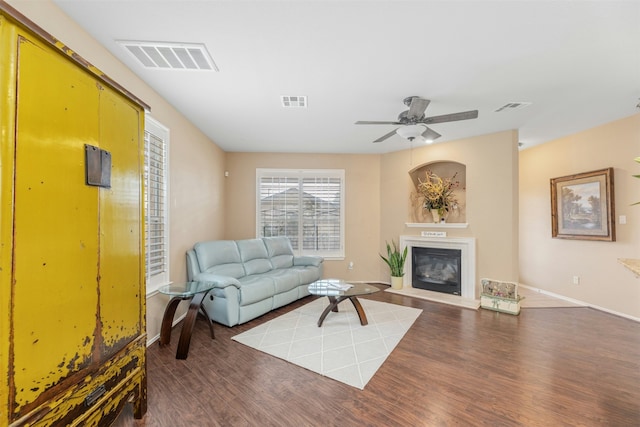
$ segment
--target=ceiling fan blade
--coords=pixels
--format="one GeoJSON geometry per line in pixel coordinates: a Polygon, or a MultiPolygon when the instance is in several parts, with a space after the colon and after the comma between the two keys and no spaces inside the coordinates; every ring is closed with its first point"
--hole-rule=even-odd
{"type": "Polygon", "coordinates": [[[478,110],[473,110],[464,112],[448,114],[437,116],[427,117],[419,121],[420,123],[429,124],[441,123],[461,120],[474,119],[478,117],[478,110]]]}
{"type": "Polygon", "coordinates": [[[394,130],[386,134],[379,138],[372,142],[377,143],[382,142],[395,134],[397,129],[394,130]]]}
{"type": "Polygon", "coordinates": [[[425,131],[422,133],[422,137],[427,141],[433,141],[441,136],[440,134],[433,130],[427,127],[425,131]]]}
{"type": "Polygon", "coordinates": [[[402,124],[401,123],[393,121],[358,121],[354,123],[357,124],[363,124],[367,125],[374,124],[396,125],[402,124]]]}
{"type": "Polygon", "coordinates": [[[430,100],[415,96],[412,97],[408,113],[406,118],[413,119],[413,118],[417,119],[421,118],[430,102],[430,100]]]}

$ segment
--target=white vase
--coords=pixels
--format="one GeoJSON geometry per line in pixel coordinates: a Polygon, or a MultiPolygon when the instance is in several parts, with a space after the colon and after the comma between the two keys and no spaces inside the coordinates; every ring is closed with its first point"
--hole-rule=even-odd
{"type": "Polygon", "coordinates": [[[438,209],[431,209],[430,211],[432,215],[433,222],[436,223],[440,223],[441,221],[441,219],[438,209]]]}
{"type": "Polygon", "coordinates": [[[394,289],[398,290],[403,288],[403,277],[401,277],[391,276],[391,285],[392,289],[394,289]]]}

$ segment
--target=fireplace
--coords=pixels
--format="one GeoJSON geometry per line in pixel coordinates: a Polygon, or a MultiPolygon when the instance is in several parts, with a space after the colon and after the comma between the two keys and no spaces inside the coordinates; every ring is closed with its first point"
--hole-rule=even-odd
{"type": "MultiPolygon", "coordinates": [[[[433,237],[411,236],[400,236],[400,248],[408,247],[408,256],[405,265],[405,273],[403,281],[403,288],[406,292],[411,289],[412,295],[419,292],[427,293],[431,291],[430,295],[441,295],[448,298],[460,298],[464,300],[476,300],[478,292],[476,292],[476,271],[475,238],[469,237],[433,237]],[[459,261],[451,261],[452,265],[446,267],[447,275],[436,276],[430,285],[442,285],[447,290],[446,295],[439,289],[426,289],[420,285],[415,287],[414,262],[422,262],[422,259],[415,259],[414,249],[425,248],[432,250],[448,250],[440,254],[429,256],[433,259],[428,260],[432,267],[424,267],[418,271],[418,276],[426,274],[433,275],[428,270],[439,270],[438,262],[442,263],[453,255],[459,254],[459,261]],[[450,292],[451,282],[457,281],[460,287],[457,293],[450,292]],[[457,279],[452,279],[450,273],[457,268],[457,279]]],[[[418,282],[426,282],[422,279],[418,278],[418,282]]]]}
{"type": "Polygon", "coordinates": [[[461,249],[455,249],[437,248],[427,247],[414,247],[411,249],[412,259],[411,285],[415,288],[457,295],[461,295],[461,249]]]}

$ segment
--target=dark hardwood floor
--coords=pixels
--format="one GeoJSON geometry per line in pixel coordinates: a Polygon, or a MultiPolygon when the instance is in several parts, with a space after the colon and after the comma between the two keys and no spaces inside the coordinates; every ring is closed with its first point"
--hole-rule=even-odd
{"type": "Polygon", "coordinates": [[[143,420],[133,421],[131,408],[127,407],[114,426],[432,426],[640,426],[640,323],[588,308],[523,309],[519,317],[482,310],[477,311],[381,292],[367,298],[424,309],[421,315],[363,391],[356,389],[247,347],[229,339],[237,334],[311,301],[309,297],[245,324],[230,328],[216,324],[216,340],[211,340],[206,322],[198,319],[187,360],[175,360],[175,353],[180,327],[174,328],[170,348],[160,348],[157,342],[148,348],[148,411],[143,420]]]}

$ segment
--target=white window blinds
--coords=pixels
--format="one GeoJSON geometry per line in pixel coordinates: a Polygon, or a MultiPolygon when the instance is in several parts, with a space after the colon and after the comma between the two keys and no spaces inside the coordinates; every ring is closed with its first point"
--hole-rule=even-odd
{"type": "Polygon", "coordinates": [[[344,257],[344,220],[344,170],[281,170],[257,169],[257,208],[257,236],[287,236],[291,241],[293,249],[300,254],[314,254],[326,257],[344,257]]]}
{"type": "Polygon", "coordinates": [[[144,172],[145,186],[145,205],[146,219],[145,236],[146,250],[145,255],[147,279],[147,289],[154,289],[161,285],[169,282],[168,255],[168,169],[167,152],[169,131],[147,115],[145,130],[145,168],[144,172]]]}

